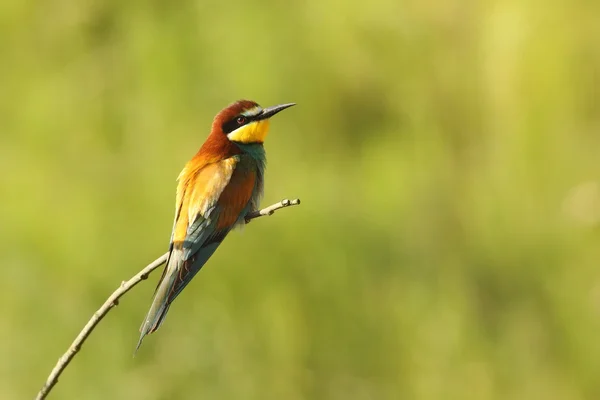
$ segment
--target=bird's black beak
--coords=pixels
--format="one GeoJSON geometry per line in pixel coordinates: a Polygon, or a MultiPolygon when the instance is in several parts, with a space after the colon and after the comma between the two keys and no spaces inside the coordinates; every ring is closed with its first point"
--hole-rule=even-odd
{"type": "Polygon", "coordinates": [[[262,113],[257,116],[255,120],[260,120],[267,119],[285,109],[293,106],[297,104],[295,103],[286,103],[288,104],[283,104],[270,107],[263,109],[262,113]]]}

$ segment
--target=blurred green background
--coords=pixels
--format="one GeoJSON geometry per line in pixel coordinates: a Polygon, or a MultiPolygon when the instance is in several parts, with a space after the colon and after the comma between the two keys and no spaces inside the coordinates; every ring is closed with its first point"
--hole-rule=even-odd
{"type": "Polygon", "coordinates": [[[299,105],[274,118],[266,147],[269,159],[264,206],[288,197],[301,197],[302,205],[256,221],[230,237],[175,304],[159,333],[148,337],[135,359],[131,357],[159,272],[130,292],[97,328],[51,394],[51,399],[600,399],[600,3],[587,0],[428,1],[408,0],[207,3],[200,1],[4,1],[0,3],[0,281],[0,399],[33,398],[57,360],[97,308],[115,288],[167,249],[174,209],[175,178],[206,137],[214,114],[232,101],[246,97],[266,106],[288,101],[299,105]]]}

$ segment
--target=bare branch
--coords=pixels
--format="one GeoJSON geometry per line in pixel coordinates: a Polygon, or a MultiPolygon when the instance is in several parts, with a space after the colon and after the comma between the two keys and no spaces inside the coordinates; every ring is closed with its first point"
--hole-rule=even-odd
{"type": "Polygon", "coordinates": [[[300,204],[300,199],[295,199],[291,200],[285,199],[281,201],[270,206],[257,211],[251,213],[246,216],[246,223],[248,223],[252,220],[259,217],[264,216],[268,216],[272,215],[276,211],[282,208],[298,205],[300,204]]]}
{"type": "MultiPolygon", "coordinates": [[[[36,396],[36,400],[45,400],[49,393],[56,384],[60,376],[75,356],[80,350],[84,342],[90,335],[97,325],[111,309],[117,305],[120,298],[140,282],[148,277],[150,273],[165,263],[167,259],[168,253],[165,253],[143,269],[134,276],[130,280],[122,282],[119,288],[111,294],[104,304],[96,311],[65,353],[60,358],[41,389],[36,396]]],[[[290,206],[300,204],[300,199],[289,200],[285,199],[280,202],[248,215],[246,219],[246,222],[259,217],[273,214],[276,210],[290,206]]]]}

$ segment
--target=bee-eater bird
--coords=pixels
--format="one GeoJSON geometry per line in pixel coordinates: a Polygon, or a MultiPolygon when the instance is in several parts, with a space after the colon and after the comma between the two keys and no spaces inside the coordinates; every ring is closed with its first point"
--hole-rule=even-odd
{"type": "Polygon", "coordinates": [[[245,223],[246,214],[258,209],[263,190],[263,182],[266,159],[263,144],[269,129],[269,119],[281,111],[296,104],[292,103],[262,108],[255,101],[241,100],[230,105],[217,114],[213,121],[210,135],[197,153],[185,166],[178,178],[175,216],[167,261],[154,295],[150,309],[140,329],[141,334],[136,350],[140,347],[144,336],[158,329],[163,321],[171,304],[212,255],[227,235],[236,225],[245,223]]]}

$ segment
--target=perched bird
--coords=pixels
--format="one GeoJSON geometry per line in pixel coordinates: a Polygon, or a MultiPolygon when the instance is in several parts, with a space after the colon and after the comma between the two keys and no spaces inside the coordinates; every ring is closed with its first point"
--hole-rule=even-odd
{"type": "Polygon", "coordinates": [[[263,190],[263,181],[266,159],[263,144],[269,129],[269,119],[281,111],[296,104],[292,103],[262,108],[254,101],[240,100],[230,105],[217,114],[213,121],[210,135],[197,153],[185,166],[179,176],[176,197],[176,209],[167,262],[155,292],[150,309],[140,329],[141,334],[136,350],[140,347],[144,337],[158,329],[163,321],[171,304],[212,255],[230,231],[238,224],[243,224],[247,214],[258,209],[263,190]]]}

